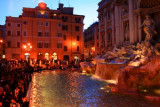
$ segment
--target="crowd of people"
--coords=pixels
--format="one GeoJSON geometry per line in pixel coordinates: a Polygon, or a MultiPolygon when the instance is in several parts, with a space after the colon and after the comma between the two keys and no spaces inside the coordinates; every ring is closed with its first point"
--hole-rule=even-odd
{"type": "Polygon", "coordinates": [[[75,68],[80,68],[79,63],[72,61],[69,63],[65,63],[67,62],[60,61],[56,63],[52,63],[52,64],[46,61],[42,61],[42,66],[38,61],[34,62],[35,61],[30,62],[30,60],[24,60],[20,59],[22,60],[0,60],[0,107],[29,107],[29,102],[26,97],[27,91],[28,91],[29,83],[31,82],[32,74],[32,73],[38,71],[38,73],[41,69],[40,68],[44,65],[45,65],[45,69],[59,69],[63,70],[67,69],[71,71],[74,71],[75,68]]]}
{"type": "Polygon", "coordinates": [[[26,96],[29,84],[31,80],[31,76],[34,70],[27,62],[28,61],[23,61],[21,60],[17,61],[13,60],[7,61],[9,60],[0,60],[0,107],[27,107],[29,106],[29,102],[27,101],[26,96]]]}

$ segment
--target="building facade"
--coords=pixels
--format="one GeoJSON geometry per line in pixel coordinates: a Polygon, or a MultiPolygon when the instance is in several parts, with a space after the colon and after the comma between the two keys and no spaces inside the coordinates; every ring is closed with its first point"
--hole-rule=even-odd
{"type": "Polygon", "coordinates": [[[155,28],[159,35],[154,35],[158,38],[159,37],[157,36],[160,35],[160,19],[157,17],[160,17],[160,1],[158,0],[101,0],[98,5],[99,5],[98,11],[99,15],[98,14],[99,23],[99,27],[100,33],[99,31],[100,41],[100,46],[101,52],[104,52],[111,49],[115,46],[122,46],[126,44],[127,43],[131,43],[131,44],[143,41],[145,38],[145,36],[142,25],[144,20],[145,20],[145,15],[148,14],[150,15],[151,19],[153,19],[155,22],[155,28]]]}
{"type": "Polygon", "coordinates": [[[94,23],[84,31],[84,56],[87,58],[93,57],[94,56],[98,53],[99,49],[99,24],[100,23],[96,22],[94,23]]]}
{"type": "Polygon", "coordinates": [[[77,59],[81,57],[83,53],[83,26],[84,26],[83,22],[84,16],[82,15],[77,15],[73,14],[73,8],[69,7],[63,7],[63,4],[59,4],[59,8],[56,10],[49,9],[46,3],[42,2],[35,8],[23,8],[23,14],[18,17],[6,17],[6,37],[5,41],[6,47],[6,58],[9,59],[20,58],[25,59],[29,58],[33,59],[62,60],[72,60],[77,59]]]}
{"type": "Polygon", "coordinates": [[[3,58],[5,58],[5,47],[4,43],[5,33],[5,26],[4,25],[0,25],[0,59],[3,58]]]}

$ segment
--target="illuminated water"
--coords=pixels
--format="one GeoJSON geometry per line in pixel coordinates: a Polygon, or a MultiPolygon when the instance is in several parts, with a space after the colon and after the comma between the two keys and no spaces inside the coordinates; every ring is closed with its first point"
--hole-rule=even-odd
{"type": "Polygon", "coordinates": [[[148,102],[143,99],[132,97],[130,96],[117,94],[108,92],[107,90],[103,90],[102,86],[103,87],[107,85],[107,83],[91,78],[91,76],[82,75],[78,73],[73,73],[57,71],[58,72],[52,71],[47,71],[39,73],[35,73],[32,80],[30,107],[152,107],[156,106],[148,102]]]}

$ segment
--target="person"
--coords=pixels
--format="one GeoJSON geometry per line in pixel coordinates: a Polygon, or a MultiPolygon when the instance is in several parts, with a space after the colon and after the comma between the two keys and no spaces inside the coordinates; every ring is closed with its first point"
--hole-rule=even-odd
{"type": "Polygon", "coordinates": [[[157,33],[154,28],[155,24],[155,22],[151,19],[149,15],[146,15],[145,18],[146,18],[140,28],[143,27],[144,33],[145,31],[146,36],[145,40],[149,40],[152,39],[153,34],[157,34],[157,33]]]}

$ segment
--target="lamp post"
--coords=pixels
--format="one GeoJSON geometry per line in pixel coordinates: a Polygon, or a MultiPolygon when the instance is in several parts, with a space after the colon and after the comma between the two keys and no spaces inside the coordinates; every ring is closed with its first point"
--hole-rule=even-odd
{"type": "Polygon", "coordinates": [[[1,49],[1,53],[0,54],[3,56],[0,58],[5,58],[4,51],[4,44],[2,43],[4,43],[3,39],[0,39],[0,43],[1,47],[0,45],[1,49]]]}
{"type": "MultiPolygon", "coordinates": [[[[32,45],[30,43],[26,43],[28,44],[23,45],[23,47],[27,52],[31,51],[32,47],[32,45]]],[[[25,55],[27,58],[25,59],[29,59],[30,54],[29,53],[25,53],[25,55]]]]}

